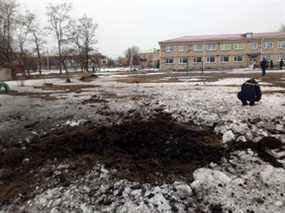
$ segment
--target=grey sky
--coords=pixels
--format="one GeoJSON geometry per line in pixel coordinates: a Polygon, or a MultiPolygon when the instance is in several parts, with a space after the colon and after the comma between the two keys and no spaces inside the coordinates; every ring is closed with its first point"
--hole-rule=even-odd
{"type": "MultiPolygon", "coordinates": [[[[100,51],[109,56],[116,57],[123,54],[124,51],[128,46],[135,45],[139,46],[141,50],[146,50],[158,47],[158,41],[186,35],[232,33],[249,32],[247,31],[259,32],[276,31],[282,23],[285,23],[285,0],[243,0],[239,1],[235,0],[66,0],[73,3],[74,11],[75,15],[80,16],[84,13],[94,18],[99,23],[98,34],[98,46],[100,51]]],[[[24,8],[29,9],[41,17],[41,22],[44,23],[45,19],[45,9],[49,2],[63,2],[64,0],[17,0],[22,4],[24,8]]]]}

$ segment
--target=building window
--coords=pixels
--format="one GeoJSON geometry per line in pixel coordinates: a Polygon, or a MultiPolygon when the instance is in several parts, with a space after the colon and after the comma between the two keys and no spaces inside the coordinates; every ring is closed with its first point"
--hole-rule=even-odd
{"type": "Polygon", "coordinates": [[[234,43],[233,45],[233,49],[236,50],[240,50],[244,49],[244,44],[240,43],[234,43]]]}
{"type": "Polygon", "coordinates": [[[202,57],[194,57],[194,58],[193,62],[196,63],[202,63],[202,57]]]}
{"type": "Polygon", "coordinates": [[[215,44],[207,44],[207,50],[211,51],[216,50],[217,50],[217,45],[215,44]]]}
{"type": "Polygon", "coordinates": [[[280,41],[278,42],[279,46],[278,44],[279,48],[284,49],[285,49],[285,41],[280,41]]]}
{"type": "Polygon", "coordinates": [[[234,62],[242,62],[243,60],[243,56],[234,56],[234,62]]]}
{"type": "Polygon", "coordinates": [[[186,57],[181,57],[179,60],[179,64],[188,64],[188,58],[186,57]]]}
{"type": "Polygon", "coordinates": [[[278,57],[278,61],[280,61],[282,60],[280,59],[285,60],[285,55],[279,55],[278,57]]]}
{"type": "Polygon", "coordinates": [[[252,42],[251,45],[251,49],[255,50],[258,49],[258,44],[256,42],[252,42]]]}
{"type": "Polygon", "coordinates": [[[170,46],[169,46],[165,48],[165,52],[169,53],[174,51],[174,48],[170,46]]]}
{"type": "Polygon", "coordinates": [[[215,57],[213,56],[208,56],[207,59],[207,63],[215,63],[216,61],[215,57]]]}
{"type": "Polygon", "coordinates": [[[222,49],[220,50],[227,51],[232,49],[232,44],[221,44],[220,48],[222,49]]]}
{"type": "Polygon", "coordinates": [[[178,52],[185,52],[186,49],[185,46],[178,46],[177,49],[178,52]]]}
{"type": "Polygon", "coordinates": [[[273,42],[266,42],[265,41],[264,46],[265,49],[269,49],[273,48],[273,42]]]}
{"type": "Polygon", "coordinates": [[[268,61],[271,61],[273,58],[273,56],[267,55],[263,57],[268,61]]]}
{"type": "Polygon", "coordinates": [[[228,56],[221,56],[221,61],[222,63],[226,63],[230,62],[230,57],[228,56]]]}
{"type": "Polygon", "coordinates": [[[197,44],[193,45],[194,52],[195,51],[203,51],[204,50],[204,46],[201,44],[197,44]]]}
{"type": "Polygon", "coordinates": [[[166,59],[165,63],[168,64],[174,64],[174,59],[172,58],[166,58],[166,59]]]}

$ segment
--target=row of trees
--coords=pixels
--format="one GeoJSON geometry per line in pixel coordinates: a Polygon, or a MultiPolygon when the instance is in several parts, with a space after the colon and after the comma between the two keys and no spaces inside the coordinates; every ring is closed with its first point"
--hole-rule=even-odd
{"type": "Polygon", "coordinates": [[[58,68],[60,73],[62,73],[64,69],[68,73],[67,67],[65,62],[68,57],[71,57],[79,63],[83,71],[88,71],[89,64],[93,59],[95,64],[97,60],[93,58],[96,52],[96,34],[98,25],[96,23],[93,19],[84,15],[80,18],[73,18],[71,14],[72,12],[72,6],[70,3],[50,4],[46,7],[47,24],[43,27],[36,16],[36,15],[29,11],[22,12],[16,0],[0,0],[0,66],[12,69],[14,69],[15,65],[21,63],[29,76],[29,65],[31,56],[37,58],[37,67],[40,73],[42,69],[42,56],[47,45],[47,35],[52,37],[56,42],[56,52],[58,68]]]}

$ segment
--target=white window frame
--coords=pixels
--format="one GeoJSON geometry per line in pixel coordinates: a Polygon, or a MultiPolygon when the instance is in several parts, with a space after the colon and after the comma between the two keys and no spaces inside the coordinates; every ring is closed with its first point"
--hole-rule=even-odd
{"type": "Polygon", "coordinates": [[[217,50],[217,44],[213,43],[209,43],[208,45],[207,43],[207,50],[209,51],[213,51],[217,50]]]}
{"type": "Polygon", "coordinates": [[[193,50],[197,52],[201,52],[204,51],[204,45],[202,44],[194,44],[193,46],[193,50]],[[202,48],[197,48],[197,47],[201,47],[202,48]]]}
{"type": "Polygon", "coordinates": [[[265,55],[264,57],[268,62],[272,60],[273,60],[274,57],[271,55],[265,55]]]}
{"type": "Polygon", "coordinates": [[[233,49],[233,45],[230,43],[225,43],[220,45],[220,49],[223,51],[229,51],[233,49]],[[230,48],[225,48],[223,47],[227,47],[226,46],[230,48]]]}
{"type": "Polygon", "coordinates": [[[189,63],[189,59],[186,57],[180,57],[179,60],[179,64],[188,64],[189,63]],[[188,62],[183,62],[183,59],[186,59],[187,61],[188,62]]]}
{"type": "Polygon", "coordinates": [[[166,58],[165,60],[165,64],[169,65],[174,64],[174,58],[166,58]],[[169,60],[173,60],[172,61],[170,64],[169,60]]]}
{"type": "Polygon", "coordinates": [[[243,50],[244,48],[244,44],[242,43],[233,43],[232,46],[234,50],[243,50]]]}
{"type": "Polygon", "coordinates": [[[242,55],[236,55],[238,56],[233,56],[233,62],[238,63],[240,63],[244,61],[244,59],[242,55]],[[239,57],[241,57],[241,60],[235,60],[239,57]]]}
{"type": "Polygon", "coordinates": [[[225,56],[220,56],[220,59],[221,63],[230,63],[230,56],[224,55],[225,56]],[[224,61],[224,57],[228,57],[228,61],[224,61]]]}
{"type": "Polygon", "coordinates": [[[199,64],[203,62],[203,57],[201,56],[195,56],[193,60],[194,65],[195,64],[199,64]],[[199,62],[196,60],[194,60],[199,58],[201,58],[201,61],[199,62]]]}
{"type": "Polygon", "coordinates": [[[251,42],[250,46],[251,44],[251,49],[254,50],[258,49],[258,43],[256,42],[251,42]]]}
{"type": "Polygon", "coordinates": [[[214,56],[207,56],[207,58],[206,63],[209,64],[215,64],[216,62],[216,57],[214,56]],[[212,58],[214,58],[214,61],[211,61],[212,58]],[[210,59],[210,60],[209,61],[209,59],[210,59]]]}
{"type": "Polygon", "coordinates": [[[285,54],[281,55],[278,56],[278,61],[281,61],[281,59],[285,60],[285,54]]]}
{"type": "Polygon", "coordinates": [[[278,47],[281,49],[285,49],[285,40],[281,41],[278,42],[278,47]]]}
{"type": "Polygon", "coordinates": [[[266,43],[265,41],[263,45],[264,49],[272,49],[273,47],[274,46],[272,41],[266,41],[266,43]],[[267,45],[270,44],[272,45],[267,45]]]}
{"type": "Polygon", "coordinates": [[[174,47],[172,46],[167,46],[165,49],[166,54],[167,53],[170,53],[174,51],[174,47]]]}

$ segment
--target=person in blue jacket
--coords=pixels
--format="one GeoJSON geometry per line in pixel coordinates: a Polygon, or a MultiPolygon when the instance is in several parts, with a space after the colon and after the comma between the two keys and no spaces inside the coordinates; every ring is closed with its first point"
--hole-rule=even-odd
{"type": "Polygon", "coordinates": [[[250,79],[243,84],[241,88],[241,92],[238,93],[238,99],[242,102],[243,106],[247,105],[254,106],[255,104],[255,102],[259,102],[261,100],[262,94],[260,87],[258,83],[255,79],[250,79]]]}

